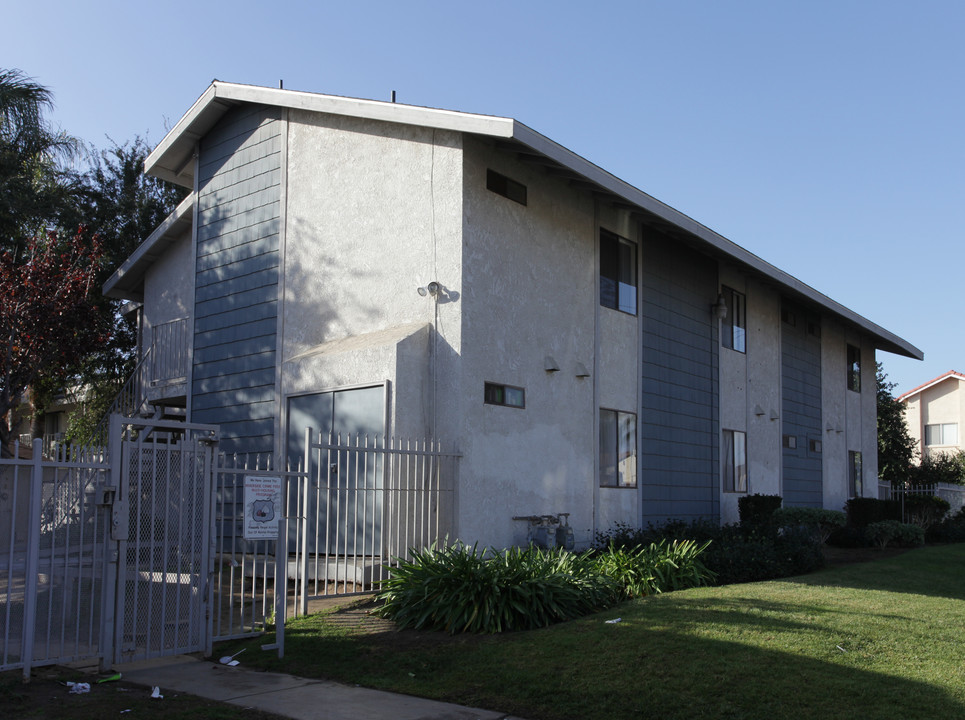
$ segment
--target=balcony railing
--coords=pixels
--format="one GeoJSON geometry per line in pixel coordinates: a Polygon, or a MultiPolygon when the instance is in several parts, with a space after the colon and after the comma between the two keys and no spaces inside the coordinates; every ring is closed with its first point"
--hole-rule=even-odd
{"type": "Polygon", "coordinates": [[[151,356],[152,360],[150,381],[152,386],[156,386],[179,380],[185,380],[187,373],[187,342],[188,318],[182,318],[173,321],[157,325],[152,328],[151,356]]]}

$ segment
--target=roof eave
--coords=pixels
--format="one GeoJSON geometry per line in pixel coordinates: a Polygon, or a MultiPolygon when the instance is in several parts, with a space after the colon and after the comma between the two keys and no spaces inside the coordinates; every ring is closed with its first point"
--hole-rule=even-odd
{"type": "Polygon", "coordinates": [[[143,302],[143,281],[146,271],[154,262],[177,238],[190,229],[193,218],[194,198],[193,194],[185,198],[171,214],[145,239],[104,284],[102,292],[107,297],[138,302],[143,302]]]}

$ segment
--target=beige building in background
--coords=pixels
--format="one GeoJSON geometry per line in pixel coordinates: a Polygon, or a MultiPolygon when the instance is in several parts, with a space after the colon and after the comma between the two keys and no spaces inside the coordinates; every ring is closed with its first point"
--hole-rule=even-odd
{"type": "Polygon", "coordinates": [[[916,440],[922,458],[944,453],[956,453],[964,449],[961,426],[965,415],[965,374],[954,371],[949,371],[901,395],[897,398],[904,406],[910,436],[916,440]]]}

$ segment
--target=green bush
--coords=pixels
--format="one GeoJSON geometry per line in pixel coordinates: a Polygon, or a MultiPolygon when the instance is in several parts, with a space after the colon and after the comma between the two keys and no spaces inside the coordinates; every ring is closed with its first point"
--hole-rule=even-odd
{"type": "Polygon", "coordinates": [[[922,528],[927,529],[941,521],[951,508],[949,502],[937,496],[931,495],[906,495],[904,499],[904,511],[907,521],[922,528]]]}
{"type": "Polygon", "coordinates": [[[782,507],[773,512],[772,520],[779,527],[803,527],[808,529],[822,545],[826,543],[829,537],[835,529],[845,526],[846,522],[846,516],[844,512],[819,508],[805,507],[782,507]]]}
{"type": "Polygon", "coordinates": [[[885,520],[870,524],[864,529],[866,535],[874,544],[883,549],[890,543],[894,542],[902,546],[916,546],[924,543],[924,530],[919,526],[894,520],[885,520]]]}
{"type": "Polygon", "coordinates": [[[759,528],[766,527],[770,524],[774,512],[781,507],[782,501],[781,496],[777,495],[752,494],[740,497],[738,501],[740,524],[747,528],[759,528]]]}
{"type": "Polygon", "coordinates": [[[598,554],[596,558],[600,572],[618,582],[628,597],[638,597],[704,585],[713,581],[715,575],[705,567],[699,556],[710,546],[710,541],[699,544],[691,540],[664,540],[634,547],[617,547],[613,545],[598,554]]]}
{"type": "Polygon", "coordinates": [[[926,541],[936,543],[958,543],[965,542],[965,508],[960,512],[926,529],[926,541]]]}
{"type": "Polygon", "coordinates": [[[458,542],[453,546],[412,551],[413,561],[400,560],[375,597],[382,603],[375,614],[395,621],[403,628],[446,630],[451,633],[462,632],[492,633],[504,631],[534,629],[608,608],[621,598],[619,583],[601,574],[591,553],[576,554],[560,549],[545,551],[532,546],[524,549],[514,548],[501,552],[491,549],[481,553],[458,542]]]}
{"type": "Polygon", "coordinates": [[[699,558],[704,566],[716,576],[716,584],[728,584],[771,579],[810,572],[823,566],[824,558],[820,543],[808,532],[789,528],[779,534],[773,524],[755,528],[744,525],[720,525],[713,521],[697,520],[689,523],[679,520],[672,520],[661,526],[650,525],[645,529],[634,529],[618,524],[613,531],[597,534],[598,546],[606,547],[605,542],[612,542],[615,547],[633,548],[635,540],[639,545],[677,540],[691,540],[700,544],[711,541],[699,558]]]}
{"type": "Polygon", "coordinates": [[[907,481],[913,485],[933,485],[937,483],[965,484],[965,451],[960,451],[956,453],[940,453],[935,456],[925,456],[918,465],[911,465],[907,471],[907,481]]]}
{"type": "Polygon", "coordinates": [[[881,500],[874,498],[859,497],[850,499],[845,503],[845,509],[847,516],[847,523],[849,527],[862,529],[870,524],[886,520],[893,520],[900,521],[901,508],[899,502],[892,500],[881,500]]]}

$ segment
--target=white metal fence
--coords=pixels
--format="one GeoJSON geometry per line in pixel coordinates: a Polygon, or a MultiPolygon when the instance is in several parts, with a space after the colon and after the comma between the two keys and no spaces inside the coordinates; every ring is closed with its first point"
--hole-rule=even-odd
{"type": "Polygon", "coordinates": [[[409,558],[411,548],[421,549],[445,540],[452,532],[459,453],[444,449],[438,442],[338,436],[321,441],[309,431],[307,441],[306,476],[292,479],[288,495],[289,518],[293,518],[289,535],[290,567],[289,575],[296,583],[296,612],[305,613],[310,599],[333,595],[364,593],[377,588],[400,558],[409,558]]]}
{"type": "Polygon", "coordinates": [[[307,611],[309,599],[375,590],[399,558],[451,535],[459,455],[431,442],[335,437],[321,443],[309,430],[300,469],[279,471],[263,456],[216,456],[216,427],[113,416],[108,449],[61,450],[56,458],[44,457],[41,440],[34,441],[32,459],[0,459],[0,670],[22,668],[27,678],[33,666],[96,659],[104,669],[113,663],[199,650],[210,652],[213,641],[261,633],[276,615],[279,643],[283,643],[284,618],[307,611]],[[283,487],[279,539],[246,539],[244,527],[253,506],[245,500],[245,480],[271,476],[283,487]]]}
{"type": "Polygon", "coordinates": [[[0,459],[0,670],[22,667],[28,675],[30,664],[47,664],[99,658],[102,652],[102,601],[104,570],[109,558],[107,554],[110,515],[97,489],[105,484],[107,461],[100,452],[89,451],[82,455],[62,455],[54,460],[44,459],[41,440],[33,441],[31,459],[20,459],[18,446],[13,459],[0,459]]]}
{"type": "MultiPolygon", "coordinates": [[[[948,501],[950,506],[949,514],[955,514],[965,506],[965,486],[942,483],[930,485],[918,485],[902,487],[895,487],[886,483],[879,483],[879,499],[891,499],[902,501],[907,496],[933,495],[948,501]]],[[[902,514],[904,518],[904,508],[902,514]]]]}

